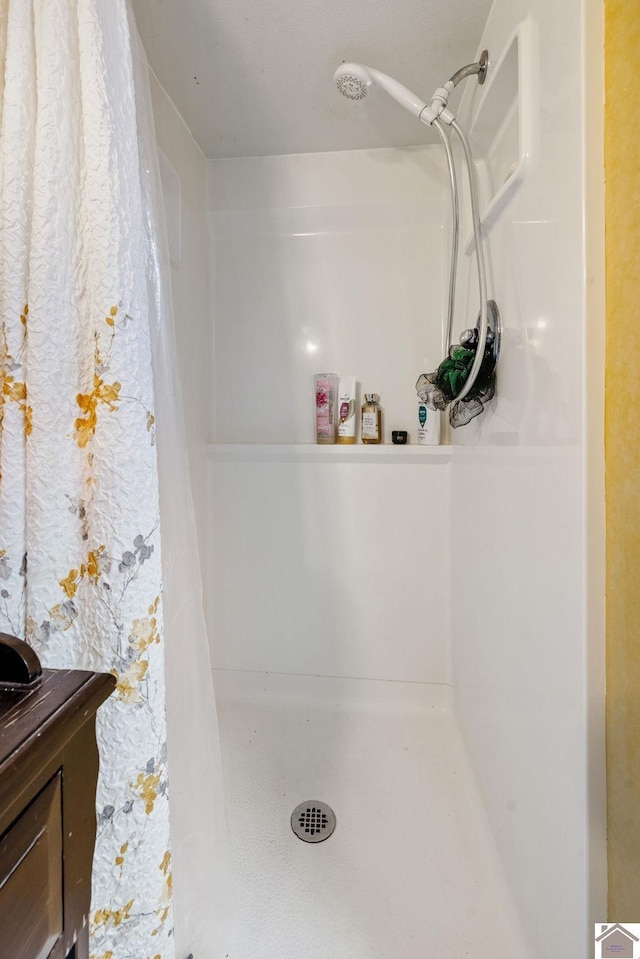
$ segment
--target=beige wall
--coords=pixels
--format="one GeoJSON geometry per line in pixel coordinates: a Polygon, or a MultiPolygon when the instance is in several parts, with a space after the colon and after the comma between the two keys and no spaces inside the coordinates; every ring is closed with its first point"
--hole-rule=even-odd
{"type": "Polygon", "coordinates": [[[607,581],[607,764],[609,887],[609,920],[630,921],[640,919],[640,108],[640,3],[636,0],[605,0],[606,107],[605,118],[607,343],[606,398],[607,581]]]}

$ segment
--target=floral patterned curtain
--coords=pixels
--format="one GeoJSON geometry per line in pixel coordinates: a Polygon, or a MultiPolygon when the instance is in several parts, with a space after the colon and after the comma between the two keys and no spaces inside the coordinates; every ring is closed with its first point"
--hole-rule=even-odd
{"type": "Polygon", "coordinates": [[[92,955],[97,959],[169,959],[173,958],[171,872],[166,748],[161,567],[155,426],[144,230],[131,45],[125,0],[0,0],[0,629],[29,639],[46,666],[112,671],[118,687],[97,718],[101,761],[91,927],[92,955]]]}

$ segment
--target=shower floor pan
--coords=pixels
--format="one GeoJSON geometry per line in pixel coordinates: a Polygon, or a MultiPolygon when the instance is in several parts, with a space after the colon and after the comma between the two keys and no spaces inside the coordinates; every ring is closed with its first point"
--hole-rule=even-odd
{"type": "Polygon", "coordinates": [[[479,798],[452,715],[448,687],[217,670],[215,677],[229,824],[239,903],[227,959],[425,959],[441,955],[492,959],[496,956],[524,957],[511,907],[479,798]],[[290,817],[297,804],[312,799],[330,804],[338,822],[331,838],[314,844],[300,841],[291,830],[290,817]]]}

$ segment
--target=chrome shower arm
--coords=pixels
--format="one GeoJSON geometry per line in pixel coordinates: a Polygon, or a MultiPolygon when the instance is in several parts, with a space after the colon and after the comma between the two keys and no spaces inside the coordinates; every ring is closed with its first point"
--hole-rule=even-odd
{"type": "Polygon", "coordinates": [[[479,84],[482,85],[486,78],[489,59],[488,50],[484,49],[482,53],[479,61],[472,63],[461,68],[454,73],[448,82],[455,88],[462,80],[470,76],[477,75],[479,84]]]}

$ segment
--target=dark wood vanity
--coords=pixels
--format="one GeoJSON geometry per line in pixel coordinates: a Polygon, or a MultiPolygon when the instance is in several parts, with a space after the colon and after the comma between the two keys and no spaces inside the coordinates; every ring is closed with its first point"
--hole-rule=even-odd
{"type": "Polygon", "coordinates": [[[96,831],[95,795],[98,771],[98,755],[95,734],[95,712],[115,688],[114,676],[81,671],[41,670],[33,650],[13,638],[0,634],[0,959],[89,959],[88,937],[92,863],[96,831]]]}

